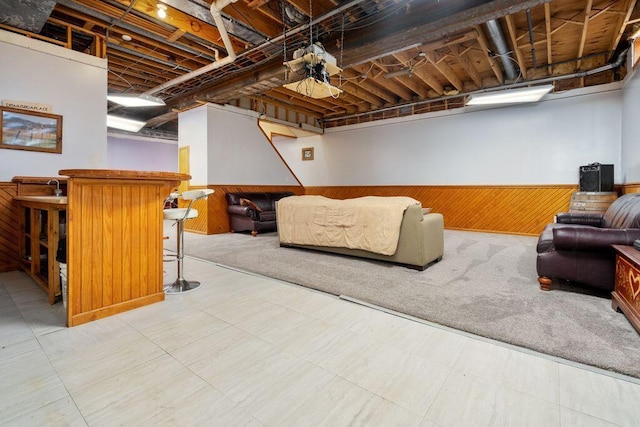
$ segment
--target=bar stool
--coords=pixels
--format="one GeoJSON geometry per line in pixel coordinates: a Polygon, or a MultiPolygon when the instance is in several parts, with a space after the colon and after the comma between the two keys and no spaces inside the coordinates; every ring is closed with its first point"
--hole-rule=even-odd
{"type": "Polygon", "coordinates": [[[165,220],[174,220],[177,226],[177,251],[176,255],[177,267],[177,278],[173,283],[164,285],[164,290],[165,294],[177,294],[182,293],[196,289],[200,286],[200,282],[196,281],[189,281],[183,278],[184,238],[184,220],[191,219],[198,217],[198,210],[191,208],[194,202],[201,199],[205,199],[215,191],[211,189],[199,189],[182,192],[182,194],[172,193],[168,198],[181,198],[184,200],[191,200],[187,208],[171,208],[163,210],[163,216],[165,220]]]}

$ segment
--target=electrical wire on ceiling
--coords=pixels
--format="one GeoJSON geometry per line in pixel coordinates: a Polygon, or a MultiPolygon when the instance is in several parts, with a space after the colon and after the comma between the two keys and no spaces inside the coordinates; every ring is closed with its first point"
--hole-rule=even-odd
{"type": "Polygon", "coordinates": [[[105,43],[108,43],[110,30],[113,27],[118,23],[122,22],[123,20],[126,16],[131,10],[135,4],[137,0],[133,0],[130,4],[125,10],[122,15],[118,18],[106,28],[105,33],[105,43]]]}
{"type": "Polygon", "coordinates": [[[412,1],[408,0],[409,1],[399,4],[395,9],[389,10],[387,14],[367,23],[360,26],[352,26],[347,29],[347,31],[351,31],[363,29],[389,18],[391,16],[403,9],[407,7],[412,1]]]}
{"type": "Polygon", "coordinates": [[[126,79],[119,74],[114,72],[115,71],[109,70],[107,71],[112,74],[117,78],[123,81],[129,85],[129,89],[133,88],[133,85],[126,79]]]}
{"type": "MultiPolygon", "coordinates": [[[[107,27],[105,31],[105,44],[109,44],[110,31],[115,25],[123,21],[123,20],[129,13],[135,4],[137,0],[133,0],[120,17],[118,18],[107,27]]],[[[128,67],[119,74],[111,71],[116,77],[126,82],[130,86],[129,89],[133,89],[134,87],[130,82],[122,77],[122,74],[130,68],[128,67]]]]}
{"type": "MultiPolygon", "coordinates": [[[[301,33],[306,31],[311,23],[314,38],[321,38],[324,34],[341,31],[342,15],[346,15],[355,21],[369,16],[373,13],[362,8],[366,0],[350,0],[338,7],[329,11],[315,19],[311,18],[310,23],[293,28],[289,28],[286,33],[286,43],[287,53],[305,46],[305,39],[301,33]]],[[[238,54],[233,66],[226,66],[199,76],[194,82],[194,86],[206,85],[222,77],[227,78],[260,65],[271,60],[280,53],[284,51],[282,41],[285,35],[283,34],[238,54]]],[[[378,0],[377,6],[373,11],[382,11],[394,8],[395,0],[378,0]]],[[[164,91],[166,95],[172,97],[181,95],[190,90],[183,87],[175,87],[164,91]]],[[[346,22],[345,31],[349,29],[350,22],[346,22]]]]}

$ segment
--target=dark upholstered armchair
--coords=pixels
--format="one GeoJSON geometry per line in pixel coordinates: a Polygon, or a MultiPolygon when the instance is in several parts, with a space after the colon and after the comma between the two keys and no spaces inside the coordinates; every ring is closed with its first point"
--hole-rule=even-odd
{"type": "Polygon", "coordinates": [[[604,214],[572,213],[561,213],[556,216],[556,223],[548,224],[540,236],[537,245],[537,270],[541,289],[549,291],[553,279],[566,280],[604,291],[612,291],[614,287],[615,267],[615,253],[611,245],[632,245],[635,239],[640,239],[640,193],[631,193],[621,197],[612,203],[604,214]]]}
{"type": "Polygon", "coordinates": [[[229,214],[231,232],[242,231],[250,231],[254,238],[259,232],[270,231],[274,231],[277,229],[276,216],[276,202],[282,198],[294,195],[294,192],[237,192],[235,193],[226,193],[225,197],[228,204],[227,210],[229,214]]]}

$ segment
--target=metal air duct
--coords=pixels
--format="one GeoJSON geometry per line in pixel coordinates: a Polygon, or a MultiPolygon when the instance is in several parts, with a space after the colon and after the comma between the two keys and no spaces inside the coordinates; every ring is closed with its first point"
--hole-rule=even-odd
{"type": "Polygon", "coordinates": [[[513,60],[509,55],[509,50],[498,22],[495,20],[490,20],[485,24],[487,29],[488,34],[496,50],[496,53],[502,62],[505,73],[508,80],[515,80],[519,74],[514,64],[513,60]]]}

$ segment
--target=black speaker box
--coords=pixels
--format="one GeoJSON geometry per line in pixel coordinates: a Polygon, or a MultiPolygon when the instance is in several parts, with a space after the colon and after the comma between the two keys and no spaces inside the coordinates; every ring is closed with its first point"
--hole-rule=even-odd
{"type": "Polygon", "coordinates": [[[614,165],[608,165],[595,163],[580,167],[579,192],[614,192],[614,165]]]}

